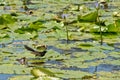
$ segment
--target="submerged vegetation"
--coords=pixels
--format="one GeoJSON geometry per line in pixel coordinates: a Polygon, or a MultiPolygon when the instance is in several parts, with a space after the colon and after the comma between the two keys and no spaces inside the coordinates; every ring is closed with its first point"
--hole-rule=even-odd
{"type": "Polygon", "coordinates": [[[20,79],[29,80],[119,80],[120,76],[120,47],[120,11],[119,7],[120,2],[116,0],[117,1],[111,0],[98,0],[96,3],[96,0],[39,0],[0,0],[0,58],[0,80],[22,80],[20,79]]]}

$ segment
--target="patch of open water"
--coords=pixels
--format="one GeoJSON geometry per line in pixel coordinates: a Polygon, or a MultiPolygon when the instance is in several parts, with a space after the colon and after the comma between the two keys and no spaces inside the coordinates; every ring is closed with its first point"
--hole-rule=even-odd
{"type": "Polygon", "coordinates": [[[0,80],[7,80],[11,77],[15,76],[15,74],[0,74],[0,80]]]}

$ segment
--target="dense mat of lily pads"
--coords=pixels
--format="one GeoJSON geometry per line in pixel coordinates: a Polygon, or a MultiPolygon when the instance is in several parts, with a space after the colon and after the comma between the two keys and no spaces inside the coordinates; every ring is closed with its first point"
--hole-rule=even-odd
{"type": "Polygon", "coordinates": [[[120,38],[119,33],[120,35],[120,2],[116,0],[117,1],[107,0],[99,0],[98,2],[101,6],[96,6],[96,0],[4,0],[6,1],[0,0],[0,58],[0,79],[19,80],[23,79],[26,80],[71,80],[100,80],[119,80],[120,76],[120,38]],[[47,49],[47,53],[42,57],[36,56],[29,51],[25,49],[24,45],[27,45],[36,50],[36,46],[45,45],[47,49]],[[19,60],[25,59],[25,62],[19,62],[19,60]],[[104,6],[103,1],[108,5],[108,7],[104,6]]]}

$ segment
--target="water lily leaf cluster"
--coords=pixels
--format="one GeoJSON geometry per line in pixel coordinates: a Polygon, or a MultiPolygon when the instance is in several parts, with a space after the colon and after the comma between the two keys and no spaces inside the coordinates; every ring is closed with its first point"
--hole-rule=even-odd
{"type": "MultiPolygon", "coordinates": [[[[4,0],[6,1],[1,0],[0,3],[0,56],[0,74],[10,74],[14,75],[8,80],[19,80],[23,79],[28,80],[61,80],[65,79],[76,80],[95,80],[99,79],[102,80],[106,79],[113,80],[119,79],[119,75],[120,65],[119,61],[120,45],[119,31],[120,23],[119,15],[113,16],[112,11],[119,10],[114,4],[110,2],[110,7],[106,10],[101,8],[98,13],[93,5],[95,1],[81,0],[82,1],[70,0],[45,0],[41,1],[37,0],[27,0],[30,4],[23,4],[24,0],[4,0]],[[27,45],[36,50],[41,51],[46,50],[46,54],[42,57],[36,56],[30,52],[25,49],[24,45],[27,45]],[[99,32],[100,34],[100,27],[103,34],[103,45],[99,44],[100,37],[99,32]],[[25,61],[23,60],[26,59],[26,64],[21,64],[20,60],[21,61],[25,61]],[[45,45],[46,48],[39,47],[39,45],[45,45]],[[9,9],[4,10],[7,6],[9,9]],[[27,9],[24,9],[26,5],[27,9]],[[99,17],[100,21],[97,21],[99,17]]],[[[115,4],[118,6],[120,5],[115,4]]]]}
{"type": "Polygon", "coordinates": [[[0,21],[0,25],[11,24],[15,22],[17,20],[15,18],[8,14],[2,14],[0,17],[1,23],[0,21]]]}

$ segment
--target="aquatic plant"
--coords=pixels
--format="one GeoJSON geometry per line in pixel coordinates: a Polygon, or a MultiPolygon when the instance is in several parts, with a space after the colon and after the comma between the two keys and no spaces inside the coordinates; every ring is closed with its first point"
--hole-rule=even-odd
{"type": "Polygon", "coordinates": [[[99,24],[100,36],[100,42],[101,46],[103,43],[102,30],[102,28],[100,24],[101,20],[100,22],[99,13],[100,5],[97,1],[95,4],[95,6],[97,13],[97,21],[99,24]]]}

